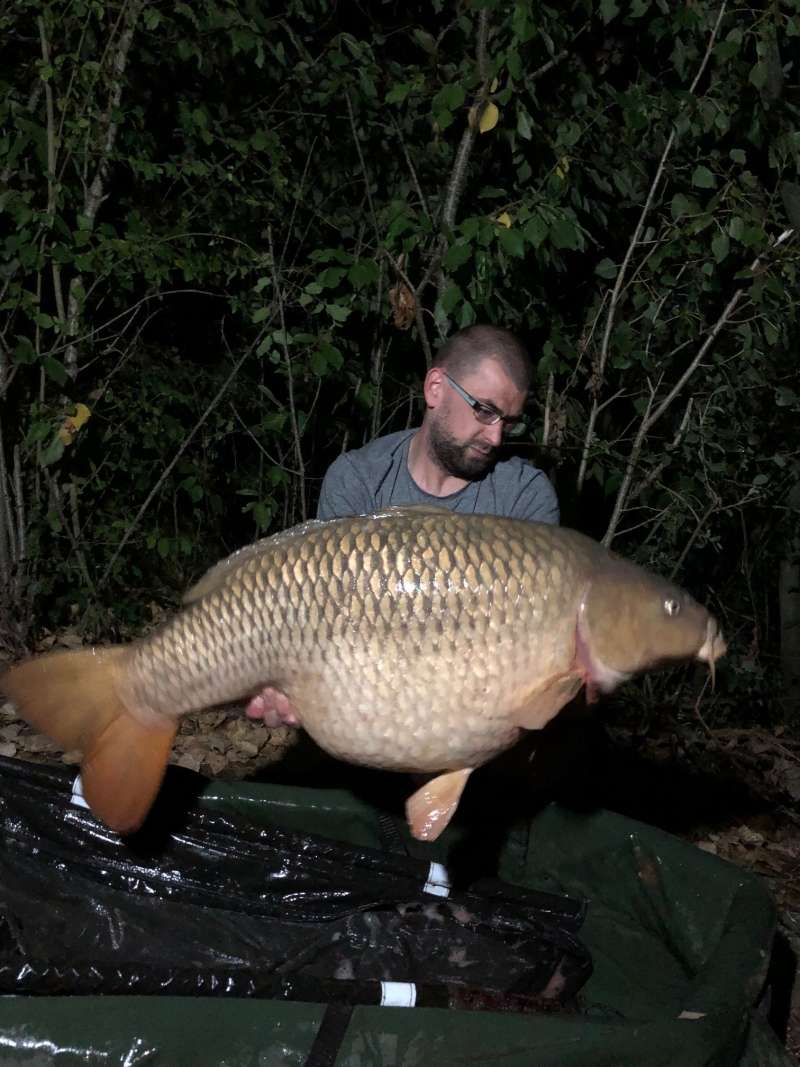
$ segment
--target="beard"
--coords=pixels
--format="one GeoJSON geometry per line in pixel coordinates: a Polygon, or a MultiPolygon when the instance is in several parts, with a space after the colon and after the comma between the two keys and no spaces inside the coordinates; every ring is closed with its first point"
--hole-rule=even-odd
{"type": "Polygon", "coordinates": [[[499,452],[498,448],[489,446],[474,439],[462,443],[453,438],[446,430],[434,421],[431,425],[429,436],[429,453],[434,462],[452,476],[466,480],[474,480],[483,476],[494,464],[499,452]],[[470,451],[473,446],[488,449],[486,454],[478,456],[470,451]]]}

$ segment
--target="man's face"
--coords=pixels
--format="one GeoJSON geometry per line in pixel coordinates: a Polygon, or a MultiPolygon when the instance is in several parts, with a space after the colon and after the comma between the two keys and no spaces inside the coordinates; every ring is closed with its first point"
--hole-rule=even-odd
{"type": "MultiPolygon", "coordinates": [[[[426,381],[426,399],[428,403],[429,445],[431,456],[440,467],[455,477],[472,480],[483,475],[495,462],[503,435],[503,424],[485,425],[478,422],[470,405],[449,383],[439,368],[432,371],[430,385],[426,381]]],[[[462,376],[457,373],[451,375],[465,391],[477,400],[504,415],[516,415],[521,413],[527,394],[513,383],[494,360],[487,358],[472,373],[462,376]]]]}

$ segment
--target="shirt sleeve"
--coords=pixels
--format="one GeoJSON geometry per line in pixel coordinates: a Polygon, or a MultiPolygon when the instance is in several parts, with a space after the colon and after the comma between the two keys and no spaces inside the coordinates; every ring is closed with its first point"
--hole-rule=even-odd
{"type": "Polygon", "coordinates": [[[550,481],[544,472],[526,463],[520,479],[518,494],[509,513],[511,517],[556,525],[560,525],[560,511],[556,493],[550,481]]]}
{"type": "Polygon", "coordinates": [[[369,514],[375,509],[365,482],[350,458],[347,452],[337,458],[328,469],[323,480],[317,510],[317,519],[324,520],[355,515],[369,514]]]}

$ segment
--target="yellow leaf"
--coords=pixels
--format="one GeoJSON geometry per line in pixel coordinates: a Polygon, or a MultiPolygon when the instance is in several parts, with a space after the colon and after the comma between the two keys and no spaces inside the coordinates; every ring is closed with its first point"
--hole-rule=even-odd
{"type": "Polygon", "coordinates": [[[90,417],[91,413],[90,409],[85,405],[81,403],[76,404],[76,413],[70,417],[72,423],[75,430],[80,429],[90,417]]]}
{"type": "Polygon", "coordinates": [[[564,155],[561,159],[561,166],[564,172],[564,174],[568,173],[569,169],[569,159],[564,155]]]}
{"type": "Polygon", "coordinates": [[[556,172],[559,179],[564,180],[565,176],[565,174],[559,165],[556,168],[556,172]]]}
{"type": "Polygon", "coordinates": [[[494,78],[492,83],[491,85],[490,92],[495,93],[498,87],[498,79],[494,78]]]}
{"type": "Polygon", "coordinates": [[[497,223],[506,227],[510,227],[512,223],[511,218],[507,212],[503,212],[501,215],[497,216],[495,220],[497,223]]]}
{"type": "Polygon", "coordinates": [[[62,427],[59,431],[59,438],[64,446],[67,446],[71,444],[73,439],[72,434],[66,429],[62,427]]]}
{"type": "Polygon", "coordinates": [[[480,119],[478,127],[481,133],[488,132],[496,126],[499,118],[499,112],[497,107],[494,103],[490,102],[486,106],[480,119]]]}

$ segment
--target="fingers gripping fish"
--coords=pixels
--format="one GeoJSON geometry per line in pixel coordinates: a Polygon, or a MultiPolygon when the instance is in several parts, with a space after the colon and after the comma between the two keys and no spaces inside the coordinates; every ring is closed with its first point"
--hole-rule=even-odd
{"type": "Polygon", "coordinates": [[[156,632],[128,646],[55,653],[13,667],[0,681],[24,717],[65,748],[82,750],[84,795],[95,813],[117,832],[130,833],[143,822],[159,788],[181,715],[223,702],[251,697],[250,714],[298,724],[328,753],[356,764],[432,776],[406,803],[410,827],[416,838],[434,840],[452,817],[471,770],[513,745],[523,730],[542,728],[584,684],[607,693],[636,672],[694,657],[712,665],[726,648],[714,618],[685,593],[575,531],[517,520],[419,507],[390,509],[376,515],[307,523],[251,545],[218,564],[186,595],[187,607],[156,632]]]}

